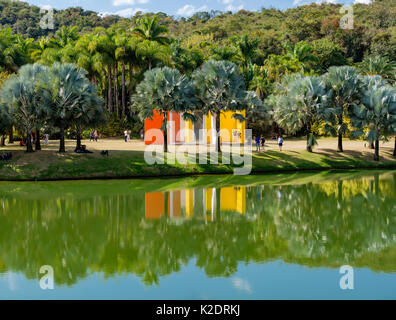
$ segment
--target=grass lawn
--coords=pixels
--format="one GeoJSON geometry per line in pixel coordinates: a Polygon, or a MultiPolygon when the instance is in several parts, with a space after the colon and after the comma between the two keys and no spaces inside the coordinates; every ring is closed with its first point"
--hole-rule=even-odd
{"type": "MultiPolygon", "coordinates": [[[[26,154],[23,148],[15,144],[1,148],[0,151],[11,151],[14,157],[9,161],[0,161],[0,180],[42,180],[65,179],[116,178],[125,178],[211,174],[226,174],[233,173],[233,165],[222,164],[216,165],[184,164],[160,164],[150,165],[145,162],[144,155],[144,144],[140,141],[125,143],[120,139],[106,139],[97,143],[84,141],[88,149],[95,152],[91,154],[79,154],[73,153],[74,141],[67,141],[67,153],[63,154],[56,153],[58,141],[52,141],[49,146],[44,146],[42,151],[26,154]],[[100,155],[100,150],[109,150],[111,156],[105,157],[100,155]]],[[[392,157],[393,149],[392,141],[381,146],[381,162],[372,161],[374,151],[365,147],[363,141],[345,141],[345,153],[335,152],[337,143],[336,139],[327,138],[319,140],[319,145],[312,154],[305,151],[305,140],[295,139],[285,142],[284,151],[280,152],[275,143],[270,141],[263,152],[254,152],[252,173],[276,172],[310,170],[350,169],[373,168],[396,168],[396,158],[392,157]]]]}

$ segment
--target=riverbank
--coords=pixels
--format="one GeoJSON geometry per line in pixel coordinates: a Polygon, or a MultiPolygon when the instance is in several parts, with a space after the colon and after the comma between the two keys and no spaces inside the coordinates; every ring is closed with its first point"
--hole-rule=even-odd
{"type": "MultiPolygon", "coordinates": [[[[184,165],[179,163],[171,164],[159,164],[151,165],[147,164],[144,158],[144,145],[140,140],[126,143],[119,140],[107,139],[97,143],[86,141],[82,142],[95,153],[89,154],[80,154],[72,153],[75,141],[67,141],[67,153],[63,154],[56,153],[57,141],[53,141],[41,151],[30,154],[26,154],[23,149],[15,144],[1,148],[0,152],[5,151],[12,152],[13,158],[9,161],[0,161],[0,180],[7,181],[48,180],[106,179],[185,176],[208,174],[232,174],[235,166],[226,164],[212,165],[188,164],[184,165]],[[100,150],[109,150],[109,157],[100,155],[100,150]]],[[[393,149],[393,143],[381,144],[381,162],[373,162],[373,150],[366,148],[364,142],[346,140],[344,144],[345,152],[341,153],[336,152],[336,139],[319,139],[319,145],[312,154],[304,150],[305,140],[290,140],[285,143],[284,151],[280,152],[275,143],[271,141],[267,144],[264,152],[253,152],[252,173],[272,173],[342,169],[396,169],[396,158],[392,157],[393,149]]]]}

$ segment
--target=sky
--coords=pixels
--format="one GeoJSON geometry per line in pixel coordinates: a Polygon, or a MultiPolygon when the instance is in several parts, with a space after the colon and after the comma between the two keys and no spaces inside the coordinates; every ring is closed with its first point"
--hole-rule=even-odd
{"type": "MultiPolygon", "coordinates": [[[[276,8],[281,10],[312,2],[326,2],[326,0],[24,0],[27,2],[41,7],[48,6],[58,9],[64,9],[68,7],[81,7],[88,10],[92,10],[104,14],[117,14],[124,17],[130,17],[139,11],[146,12],[164,12],[170,15],[178,17],[188,17],[199,11],[208,11],[212,10],[231,11],[235,12],[243,9],[253,11],[257,11],[263,8],[276,8]]],[[[355,2],[368,3],[372,0],[327,0],[327,2],[338,3],[345,3],[350,4],[355,2]]]]}

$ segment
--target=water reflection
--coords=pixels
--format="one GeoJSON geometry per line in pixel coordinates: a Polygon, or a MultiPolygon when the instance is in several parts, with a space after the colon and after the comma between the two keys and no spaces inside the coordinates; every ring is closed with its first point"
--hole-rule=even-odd
{"type": "Polygon", "coordinates": [[[361,267],[367,267],[376,272],[392,273],[396,271],[396,173],[388,172],[362,177],[331,176],[319,182],[315,177],[298,176],[288,183],[270,184],[277,177],[238,178],[239,183],[233,185],[218,178],[187,181],[195,187],[184,187],[181,181],[164,182],[156,187],[154,182],[131,182],[127,181],[34,183],[0,185],[0,272],[22,272],[28,279],[38,279],[40,266],[48,264],[54,267],[56,284],[72,285],[94,272],[104,273],[108,277],[121,274],[136,274],[147,285],[158,284],[163,276],[176,272],[193,260],[209,277],[220,276],[227,277],[236,273],[239,263],[263,263],[276,260],[312,267],[338,267],[345,264],[361,267]]]}

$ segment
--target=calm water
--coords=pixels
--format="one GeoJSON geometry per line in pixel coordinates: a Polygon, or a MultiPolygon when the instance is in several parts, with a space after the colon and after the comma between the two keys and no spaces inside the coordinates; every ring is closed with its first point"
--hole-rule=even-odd
{"type": "Polygon", "coordinates": [[[396,299],[396,172],[346,172],[340,173],[293,174],[240,177],[226,176],[166,180],[15,183],[0,183],[0,298],[73,299],[351,299],[359,298],[396,299]],[[339,283],[342,276],[339,271],[342,264],[354,267],[354,290],[341,290],[339,283]],[[41,290],[39,268],[44,265],[54,267],[54,290],[41,290]]]}

